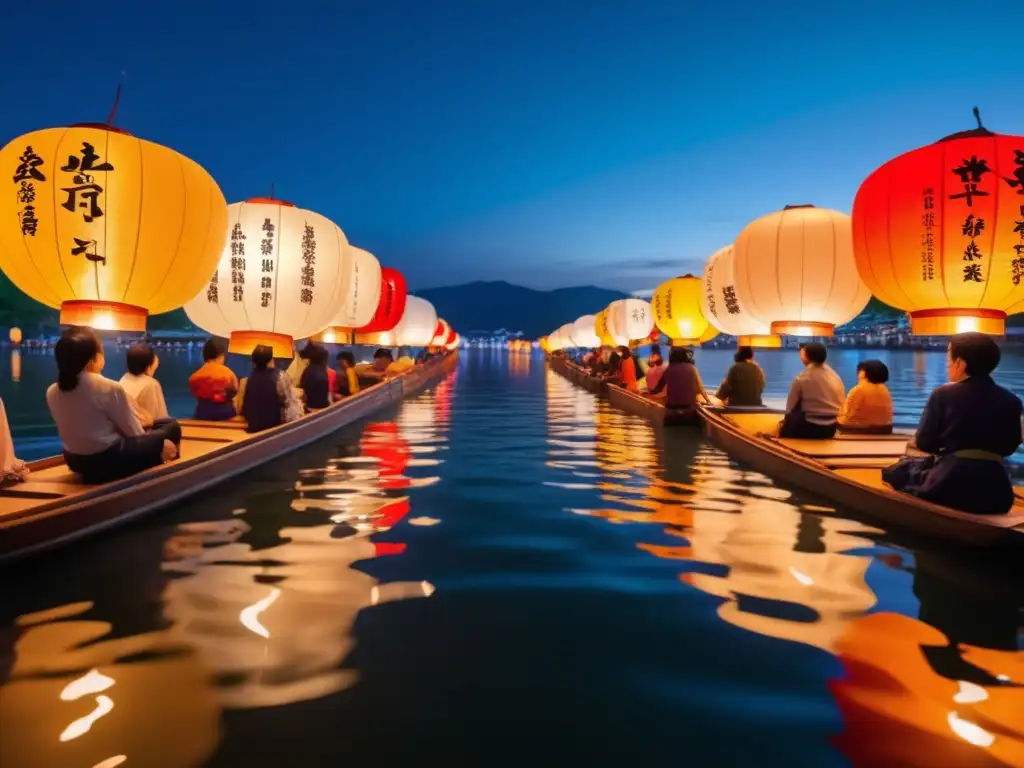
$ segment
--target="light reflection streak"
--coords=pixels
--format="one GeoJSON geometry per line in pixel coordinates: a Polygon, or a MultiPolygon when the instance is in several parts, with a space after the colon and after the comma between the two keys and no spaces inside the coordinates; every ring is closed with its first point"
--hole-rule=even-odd
{"type": "Polygon", "coordinates": [[[115,680],[93,669],[85,675],[69,683],[61,692],[60,699],[64,701],[73,701],[87,695],[99,693],[108,689],[115,684],[115,680]]]}
{"type": "Polygon", "coordinates": [[[60,742],[67,742],[82,736],[90,730],[95,722],[106,715],[113,710],[114,705],[112,700],[108,696],[102,695],[96,696],[96,708],[89,714],[72,722],[61,734],[59,738],[60,742]]]}
{"type": "Polygon", "coordinates": [[[254,604],[243,609],[239,615],[239,619],[243,626],[259,636],[266,638],[270,638],[270,633],[262,624],[258,619],[259,615],[273,604],[281,594],[281,590],[273,587],[270,592],[266,597],[254,604]]]}

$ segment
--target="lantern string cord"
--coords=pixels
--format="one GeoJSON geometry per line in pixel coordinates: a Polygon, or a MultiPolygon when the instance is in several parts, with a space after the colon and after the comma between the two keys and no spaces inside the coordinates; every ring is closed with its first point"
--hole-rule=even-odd
{"type": "Polygon", "coordinates": [[[978,107],[973,107],[973,113],[977,121],[979,129],[984,129],[980,115],[980,111],[978,107]]]}
{"type": "Polygon", "coordinates": [[[119,80],[116,90],[113,104],[107,120],[107,127],[112,126],[114,121],[119,104],[122,90],[122,82],[119,80]]]}

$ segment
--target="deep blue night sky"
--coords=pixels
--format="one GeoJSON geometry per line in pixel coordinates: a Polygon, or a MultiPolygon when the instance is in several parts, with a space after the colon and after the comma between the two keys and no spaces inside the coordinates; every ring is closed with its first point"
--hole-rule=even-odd
{"type": "Polygon", "coordinates": [[[979,105],[988,128],[1004,133],[1024,133],[1024,0],[877,2],[763,2],[440,0],[356,2],[142,3],[63,3],[8,3],[2,13],[8,66],[0,85],[0,144],[31,129],[106,119],[119,74],[127,73],[117,124],[135,134],[173,147],[203,164],[220,183],[229,202],[266,193],[273,181],[279,196],[333,218],[354,242],[407,273],[413,289],[490,278],[544,288],[587,283],[628,290],[649,288],[667,276],[695,269],[751,219],[790,203],[810,203],[849,211],[857,185],[875,166],[901,152],[973,125],[971,107],[979,105]]]}

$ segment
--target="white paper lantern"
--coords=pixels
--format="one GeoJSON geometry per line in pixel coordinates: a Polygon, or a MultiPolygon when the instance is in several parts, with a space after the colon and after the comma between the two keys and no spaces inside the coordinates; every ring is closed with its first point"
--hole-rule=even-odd
{"type": "Polygon", "coordinates": [[[453,351],[459,347],[461,342],[461,336],[456,332],[454,340],[444,346],[449,351],[453,351]]]}
{"type": "Polygon", "coordinates": [[[321,215],[278,200],[258,198],[228,206],[228,241],[216,271],[205,288],[183,307],[192,322],[209,333],[230,338],[230,352],[248,354],[259,344],[272,346],[275,357],[291,357],[294,340],[311,336],[327,327],[339,306],[345,306],[352,283],[351,255],[345,235],[337,225],[321,215]]]}
{"type": "Polygon", "coordinates": [[[420,347],[428,346],[433,338],[437,325],[437,313],[431,302],[418,297],[408,295],[404,315],[392,333],[397,346],[420,347]]]}
{"type": "Polygon", "coordinates": [[[736,288],[733,245],[729,245],[715,252],[707,262],[703,275],[701,297],[701,312],[719,332],[739,337],[739,346],[781,346],[781,338],[772,335],[769,325],[755,318],[746,310],[743,300],[736,288]]]}
{"type": "Polygon", "coordinates": [[[645,339],[650,335],[654,327],[654,316],[650,303],[644,300],[631,298],[612,302],[608,307],[608,319],[609,330],[617,344],[625,346],[631,341],[645,339]]]}
{"type": "Polygon", "coordinates": [[[577,320],[572,326],[572,341],[575,346],[585,348],[592,349],[600,346],[600,340],[595,331],[595,315],[584,315],[577,320]]]}
{"type": "Polygon", "coordinates": [[[747,225],[738,236],[734,245],[734,269],[736,292],[744,311],[763,324],[769,325],[772,333],[808,336],[831,336],[835,327],[851,320],[863,310],[870,298],[870,291],[860,278],[855,261],[850,217],[837,211],[806,206],[790,206],[783,210],[762,217],[747,225]]]}
{"type": "Polygon", "coordinates": [[[354,329],[366,325],[373,317],[380,299],[381,291],[381,265],[372,254],[360,248],[349,246],[349,268],[343,293],[345,300],[328,325],[337,328],[354,329]]]}

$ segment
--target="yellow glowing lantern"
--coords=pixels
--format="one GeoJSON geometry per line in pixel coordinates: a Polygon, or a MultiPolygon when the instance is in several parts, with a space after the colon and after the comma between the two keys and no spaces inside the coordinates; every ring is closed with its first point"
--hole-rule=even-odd
{"type": "Polygon", "coordinates": [[[595,333],[603,346],[618,346],[622,343],[628,343],[628,339],[624,342],[620,342],[612,335],[610,325],[610,315],[608,307],[595,315],[595,333]]]}
{"type": "Polygon", "coordinates": [[[17,327],[12,327],[9,332],[9,340],[12,345],[16,346],[20,345],[23,337],[21,329],[17,327]]]}
{"type": "Polygon", "coordinates": [[[226,203],[217,183],[200,165],[166,147],[137,138],[110,126],[86,124],[31,132],[12,141],[0,151],[0,167],[11,186],[0,198],[0,268],[21,291],[39,302],[61,310],[60,322],[110,330],[145,331],[147,315],[170,311],[181,306],[199,291],[215,268],[226,237],[226,203]]]}
{"type": "Polygon", "coordinates": [[[207,273],[206,284],[184,307],[190,321],[211,334],[230,337],[229,352],[247,355],[258,345],[270,346],[276,358],[291,358],[295,339],[311,337],[324,329],[338,310],[352,301],[353,279],[352,256],[343,231],[327,217],[272,198],[255,198],[228,206],[228,239],[216,269],[207,273]]]}
{"type": "Polygon", "coordinates": [[[803,336],[832,336],[835,327],[853,319],[865,308],[872,295],[858,274],[853,252],[853,243],[850,217],[840,212],[805,205],[787,207],[783,210],[762,217],[747,225],[735,240],[733,255],[736,299],[744,313],[770,328],[770,333],[803,336]]]}
{"type": "Polygon", "coordinates": [[[853,206],[854,249],[860,274],[873,293],[883,302],[908,312],[913,334],[943,335],[969,331],[1003,334],[1007,314],[1024,300],[1024,136],[997,135],[981,127],[977,127],[896,157],[873,172],[859,188],[853,206]]]}
{"type": "Polygon", "coordinates": [[[641,299],[631,298],[614,301],[608,306],[608,325],[612,337],[618,340],[618,345],[628,345],[630,341],[646,339],[654,329],[654,316],[650,303],[641,299]]]}
{"type": "Polygon", "coordinates": [[[548,353],[551,351],[549,345],[547,336],[542,336],[538,341],[539,346],[543,352],[548,353]]]}
{"type": "Polygon", "coordinates": [[[701,309],[701,297],[702,289],[701,280],[690,274],[673,278],[658,286],[653,295],[651,303],[655,323],[658,329],[670,339],[672,344],[686,346],[698,344],[717,335],[715,328],[711,325],[701,309]]]}
{"type": "Polygon", "coordinates": [[[738,345],[765,348],[781,348],[781,336],[771,334],[769,326],[746,313],[736,291],[733,248],[730,244],[714,253],[706,264],[703,276],[700,299],[702,312],[714,329],[738,338],[738,345]]]}

